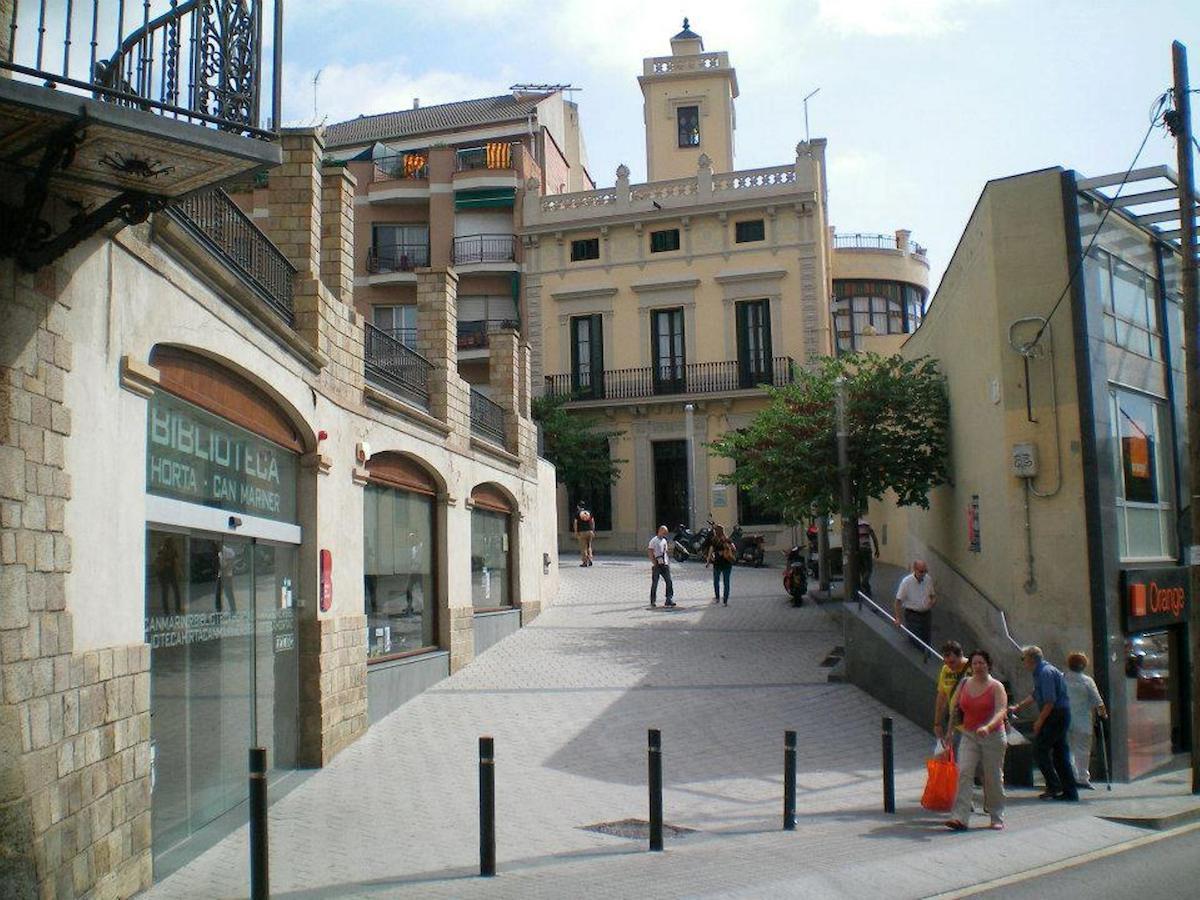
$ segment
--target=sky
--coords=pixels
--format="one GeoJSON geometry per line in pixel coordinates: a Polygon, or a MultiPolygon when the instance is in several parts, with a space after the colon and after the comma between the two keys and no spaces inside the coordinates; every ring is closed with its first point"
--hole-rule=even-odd
{"type": "MultiPolygon", "coordinates": [[[[1092,176],[1126,171],[1146,133],[1154,100],[1172,84],[1171,40],[1181,40],[1191,49],[1191,83],[1200,87],[1200,0],[745,0],[737,4],[707,0],[609,0],[605,3],[454,0],[444,4],[395,0],[289,0],[286,6],[284,124],[315,124],[411,107],[414,96],[424,105],[502,94],[514,83],[568,83],[576,87],[592,176],[600,187],[614,184],[617,165],[628,164],[633,182],[645,179],[642,97],[636,80],[644,57],[666,55],[685,14],[709,51],[727,51],[738,76],[736,168],[789,164],[806,131],[801,97],[820,88],[808,104],[810,135],[827,139],[830,220],[840,233],[909,231],[928,250],[935,287],[987,179],[1058,165],[1092,176]]],[[[1138,165],[1175,164],[1175,146],[1161,127],[1151,134],[1138,165]]]]}

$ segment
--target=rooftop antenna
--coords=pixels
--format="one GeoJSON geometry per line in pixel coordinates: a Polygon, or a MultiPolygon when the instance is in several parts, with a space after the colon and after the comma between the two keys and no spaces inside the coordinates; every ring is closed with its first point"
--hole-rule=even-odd
{"type": "Polygon", "coordinates": [[[316,122],[318,114],[318,85],[319,79],[324,69],[322,68],[318,69],[312,80],[313,90],[313,121],[316,122]]]}
{"type": "Polygon", "coordinates": [[[808,111],[808,101],[819,92],[820,88],[818,87],[803,98],[803,102],[805,126],[805,137],[806,143],[810,142],[808,111]]]}

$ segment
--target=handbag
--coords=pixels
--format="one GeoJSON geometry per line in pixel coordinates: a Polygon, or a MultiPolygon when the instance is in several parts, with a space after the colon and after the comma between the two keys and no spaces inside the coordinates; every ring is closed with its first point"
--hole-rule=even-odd
{"type": "Polygon", "coordinates": [[[921,807],[936,812],[949,812],[952,808],[957,794],[958,771],[952,743],[945,755],[927,758],[927,780],[921,801],[921,807]]]}

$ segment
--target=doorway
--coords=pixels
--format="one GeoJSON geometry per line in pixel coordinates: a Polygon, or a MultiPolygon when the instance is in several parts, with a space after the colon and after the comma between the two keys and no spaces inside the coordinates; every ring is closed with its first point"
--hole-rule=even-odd
{"type": "Polygon", "coordinates": [[[240,535],[236,537],[156,525],[147,531],[145,630],[151,654],[151,774],[153,855],[157,858],[182,845],[211,822],[241,804],[246,797],[247,749],[253,745],[267,748],[272,775],[295,767],[297,755],[299,689],[295,607],[296,547],[240,535]]]}
{"type": "Polygon", "coordinates": [[[690,528],[693,524],[687,521],[689,504],[686,441],[680,440],[652,442],[655,508],[655,526],[666,525],[673,533],[680,524],[687,524],[690,528]]]}

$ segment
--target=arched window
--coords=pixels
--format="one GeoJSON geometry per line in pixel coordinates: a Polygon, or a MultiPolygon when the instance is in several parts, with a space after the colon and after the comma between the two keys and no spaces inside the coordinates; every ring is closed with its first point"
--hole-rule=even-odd
{"type": "Polygon", "coordinates": [[[435,503],[437,494],[436,483],[429,472],[405,455],[382,452],[367,461],[368,481],[364,489],[364,605],[368,623],[368,661],[372,661],[435,648],[437,643],[435,559],[436,555],[435,503]]]}
{"type": "Polygon", "coordinates": [[[472,490],[471,533],[472,604],[477,610],[507,608],[513,605],[513,572],[512,533],[514,509],[511,500],[496,487],[484,484],[472,490]]]}

